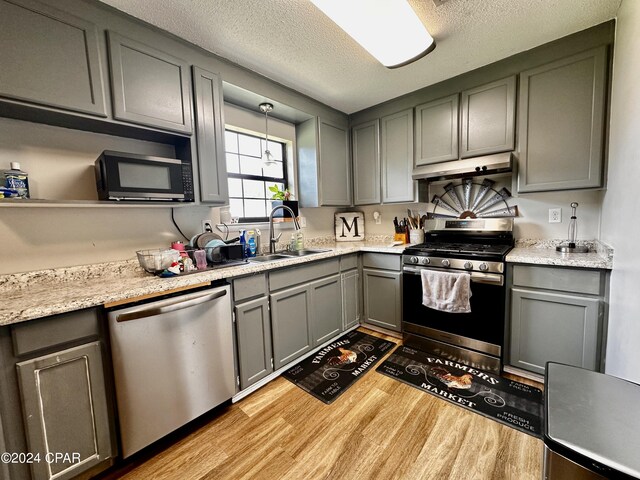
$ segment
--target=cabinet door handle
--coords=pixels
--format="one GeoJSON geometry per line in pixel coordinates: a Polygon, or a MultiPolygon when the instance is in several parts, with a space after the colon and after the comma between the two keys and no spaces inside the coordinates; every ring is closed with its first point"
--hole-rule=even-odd
{"type": "Polygon", "coordinates": [[[122,322],[145,318],[171,312],[177,311],[194,306],[223,297],[227,294],[227,290],[223,290],[212,293],[205,293],[201,295],[195,295],[188,298],[183,298],[176,301],[169,301],[161,305],[153,306],[149,308],[142,308],[126,313],[121,314],[116,317],[116,322],[122,322]]]}
{"type": "MultiPolygon", "coordinates": [[[[497,274],[486,273],[476,272],[468,273],[471,277],[471,281],[475,283],[480,283],[489,284],[493,285],[500,286],[504,285],[504,279],[503,275],[497,274]]],[[[414,275],[420,275],[421,270],[442,271],[444,270],[438,269],[423,267],[409,267],[405,266],[403,269],[403,273],[414,275]]]]}

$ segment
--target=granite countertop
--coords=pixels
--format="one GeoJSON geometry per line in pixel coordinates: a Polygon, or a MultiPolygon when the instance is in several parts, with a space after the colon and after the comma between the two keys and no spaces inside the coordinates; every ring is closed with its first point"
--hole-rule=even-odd
{"type": "Polygon", "coordinates": [[[549,265],[579,268],[602,269],[611,270],[613,267],[613,249],[609,246],[599,241],[582,241],[577,243],[580,245],[587,245],[591,250],[587,253],[561,253],[556,251],[556,246],[566,243],[566,240],[551,240],[521,239],[516,241],[515,248],[507,255],[506,260],[509,263],[516,263],[542,265],[549,265]]]}
{"type": "Polygon", "coordinates": [[[392,240],[382,237],[360,242],[337,242],[327,239],[307,242],[307,248],[323,248],[329,251],[312,255],[262,263],[250,263],[197,273],[180,277],[160,278],[141,270],[136,259],[123,261],[21,273],[0,276],[0,293],[2,300],[0,307],[0,326],[16,323],[52,315],[148,295],[152,295],[222,279],[227,279],[320,260],[357,252],[372,252],[401,254],[406,245],[391,246],[392,240]]]}

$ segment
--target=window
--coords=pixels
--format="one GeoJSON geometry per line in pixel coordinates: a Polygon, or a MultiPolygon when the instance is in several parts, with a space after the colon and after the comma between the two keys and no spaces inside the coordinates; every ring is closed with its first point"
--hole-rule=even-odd
{"type": "Polygon", "coordinates": [[[282,190],[287,187],[286,162],[286,152],[285,143],[269,140],[269,149],[275,161],[275,165],[265,168],[262,154],[265,150],[265,140],[253,135],[226,130],[225,137],[226,158],[228,177],[230,211],[231,217],[238,218],[240,223],[257,222],[267,221],[271,206],[272,193],[267,188],[276,184],[282,190]]]}

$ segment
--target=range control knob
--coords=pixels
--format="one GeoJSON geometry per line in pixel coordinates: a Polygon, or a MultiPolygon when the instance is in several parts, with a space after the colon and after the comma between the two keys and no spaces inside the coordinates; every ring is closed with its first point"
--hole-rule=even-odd
{"type": "Polygon", "coordinates": [[[479,265],[479,267],[480,271],[485,272],[489,269],[488,265],[484,262],[479,265]]]}
{"type": "Polygon", "coordinates": [[[424,257],[421,259],[421,263],[426,265],[430,264],[430,258],[426,257],[424,257]]]}
{"type": "Polygon", "coordinates": [[[418,257],[414,256],[412,256],[409,260],[410,262],[416,264],[414,263],[418,263],[418,257]]]}
{"type": "Polygon", "coordinates": [[[465,270],[472,270],[473,266],[472,262],[466,261],[463,266],[465,270]]]}
{"type": "Polygon", "coordinates": [[[450,261],[447,259],[443,259],[441,263],[442,263],[442,266],[447,267],[451,266],[450,265],[450,261]]]}

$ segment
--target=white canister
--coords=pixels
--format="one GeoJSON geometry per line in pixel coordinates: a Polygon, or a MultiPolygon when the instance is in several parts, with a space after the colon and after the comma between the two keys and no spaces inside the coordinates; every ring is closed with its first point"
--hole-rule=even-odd
{"type": "Polygon", "coordinates": [[[424,230],[420,229],[414,229],[409,231],[409,243],[412,244],[419,244],[424,243],[424,230]]]}

